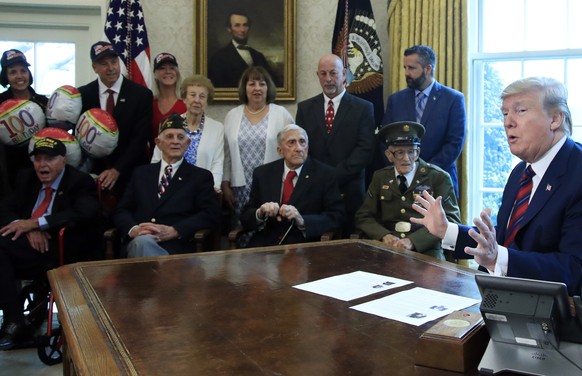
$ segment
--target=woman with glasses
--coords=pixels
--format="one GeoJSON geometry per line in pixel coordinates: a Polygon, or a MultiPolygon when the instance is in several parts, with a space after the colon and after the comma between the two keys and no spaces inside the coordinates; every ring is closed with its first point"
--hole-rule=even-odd
{"type": "Polygon", "coordinates": [[[391,165],[375,172],[363,204],[356,214],[356,227],[364,232],[367,237],[381,241],[393,248],[419,252],[440,259],[444,259],[440,239],[432,235],[422,226],[411,223],[409,218],[421,216],[411,208],[416,199],[425,189],[435,197],[442,196],[442,201],[448,220],[455,223],[460,223],[460,213],[453,187],[449,174],[437,166],[430,164],[419,158],[420,150],[420,140],[425,130],[420,123],[403,121],[386,125],[379,132],[378,136],[385,140],[388,147],[385,153],[391,165]]]}

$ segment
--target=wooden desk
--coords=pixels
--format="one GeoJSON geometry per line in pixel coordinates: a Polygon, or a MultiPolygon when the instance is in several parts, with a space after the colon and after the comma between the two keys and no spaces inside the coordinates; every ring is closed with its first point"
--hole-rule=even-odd
{"type": "MultiPolygon", "coordinates": [[[[68,265],[48,272],[55,296],[66,341],[64,374],[97,375],[313,375],[319,376],[354,375],[459,375],[454,373],[414,365],[414,351],[418,336],[436,322],[417,327],[353,310],[348,307],[417,286],[473,298],[480,298],[472,270],[416,254],[391,251],[377,242],[358,240],[341,240],[324,243],[128,260],[118,260],[68,265]],[[293,285],[359,270],[415,281],[415,284],[348,302],[341,301],[292,288],[293,285]]],[[[479,311],[474,305],[470,310],[479,311]]]]}

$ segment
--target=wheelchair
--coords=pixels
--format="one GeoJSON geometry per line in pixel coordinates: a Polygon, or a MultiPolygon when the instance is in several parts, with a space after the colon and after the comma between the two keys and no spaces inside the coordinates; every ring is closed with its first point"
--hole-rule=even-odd
{"type": "MultiPolygon", "coordinates": [[[[63,342],[61,325],[55,327],[53,322],[54,304],[54,298],[51,292],[49,283],[45,272],[43,274],[26,285],[22,287],[20,294],[26,322],[36,331],[40,329],[46,320],[47,325],[44,333],[35,337],[35,344],[39,358],[45,365],[54,365],[62,362],[63,358],[62,348],[63,342]]],[[[63,241],[66,227],[59,229],[59,266],[64,264],[64,243],[63,241]]]]}

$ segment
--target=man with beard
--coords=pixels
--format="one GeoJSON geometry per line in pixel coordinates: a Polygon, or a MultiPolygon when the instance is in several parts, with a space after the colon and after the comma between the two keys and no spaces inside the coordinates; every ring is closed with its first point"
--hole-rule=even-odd
{"type": "Polygon", "coordinates": [[[420,156],[424,161],[438,166],[449,173],[455,189],[455,193],[458,198],[458,177],[455,163],[461,152],[464,144],[466,128],[466,117],[464,97],[462,93],[438,83],[434,77],[434,72],[436,68],[436,55],[429,46],[417,45],[404,50],[404,69],[408,87],[391,95],[388,99],[386,110],[382,124],[388,124],[399,121],[415,121],[420,123],[427,129],[422,141],[423,147],[420,156]]]}
{"type": "Polygon", "coordinates": [[[260,66],[265,68],[277,86],[281,86],[282,83],[280,79],[272,69],[263,54],[255,49],[247,45],[251,26],[251,21],[246,12],[240,11],[234,11],[228,14],[226,25],[227,30],[232,37],[231,42],[214,53],[209,61],[208,70],[208,75],[215,87],[238,87],[240,78],[245,70],[250,66],[260,66]]]}

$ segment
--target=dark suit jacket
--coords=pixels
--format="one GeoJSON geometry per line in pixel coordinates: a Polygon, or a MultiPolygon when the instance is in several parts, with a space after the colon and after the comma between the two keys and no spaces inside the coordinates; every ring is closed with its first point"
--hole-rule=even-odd
{"type": "Polygon", "coordinates": [[[373,107],[371,103],[346,92],[342,98],[339,108],[336,113],[331,133],[327,134],[324,115],[324,100],[323,93],[299,103],[296,118],[296,123],[305,129],[309,138],[309,155],[314,158],[334,168],[339,182],[340,190],[344,197],[348,217],[352,217],[362,203],[365,191],[364,170],[371,160],[375,144],[375,128],[373,107]]]}
{"type": "MultiPolygon", "coordinates": [[[[434,85],[428,98],[421,122],[426,127],[426,132],[422,139],[420,158],[443,169],[448,172],[454,185],[456,194],[458,198],[458,176],[455,162],[460,155],[465,141],[466,125],[466,114],[464,97],[462,93],[442,85],[435,81],[434,85]]],[[[383,124],[388,124],[398,121],[416,121],[415,89],[407,88],[389,96],[384,117],[383,124]]]]}
{"type": "MultiPolygon", "coordinates": [[[[54,261],[58,261],[58,231],[64,226],[69,227],[65,233],[65,263],[77,261],[95,259],[101,246],[100,237],[102,230],[97,220],[99,211],[99,204],[96,185],[93,179],[87,174],[67,165],[64,174],[54,198],[51,215],[46,216],[48,227],[47,231],[52,237],[49,243],[49,251],[54,261]]],[[[23,170],[18,176],[15,183],[15,191],[0,203],[0,228],[18,219],[29,219],[42,185],[38,179],[34,170],[23,170]]]]}
{"type": "MultiPolygon", "coordinates": [[[[240,79],[243,73],[249,66],[240,55],[232,43],[229,43],[217,51],[213,54],[209,61],[208,72],[208,76],[212,82],[216,87],[238,87],[240,79]]],[[[277,87],[283,85],[279,76],[273,71],[264,55],[260,52],[252,48],[248,48],[253,60],[253,65],[265,68],[270,75],[277,87]]]]}
{"type": "Polygon", "coordinates": [[[220,217],[220,211],[217,195],[213,188],[214,184],[212,175],[209,171],[189,164],[184,160],[171,180],[167,189],[160,199],[158,196],[158,187],[160,167],[160,162],[138,167],[134,172],[123,196],[118,205],[115,215],[115,223],[125,240],[129,240],[128,232],[132,227],[141,223],[148,222],[172,226],[177,230],[180,238],[159,243],[169,254],[190,252],[193,246],[190,242],[197,230],[208,228],[212,229],[217,227],[220,217]]]}
{"type": "MultiPolygon", "coordinates": [[[[118,126],[119,132],[118,144],[115,150],[107,157],[94,161],[93,173],[99,173],[108,168],[116,168],[120,173],[119,187],[123,187],[129,179],[134,168],[142,164],[148,163],[148,142],[150,138],[153,96],[150,90],[123,77],[123,81],[113,114],[118,126]]],[[[100,108],[98,80],[96,80],[78,88],[82,97],[82,113],[92,108],[100,108]]]]}
{"type": "MultiPolygon", "coordinates": [[[[563,282],[567,284],[570,294],[580,294],[582,285],[582,181],[578,175],[582,169],[582,146],[568,138],[552,162],[544,175],[531,200],[523,221],[523,225],[516,235],[514,241],[508,248],[509,254],[507,276],[563,282]]],[[[519,181],[526,166],[525,162],[521,162],[513,170],[505,187],[502,199],[502,204],[498,212],[497,239],[498,244],[503,244],[507,226],[519,187],[519,181]]],[[[475,246],[475,242],[467,235],[468,227],[461,226],[455,250],[455,256],[467,257],[463,250],[464,246],[475,246]]]]}
{"type": "MultiPolygon", "coordinates": [[[[288,204],[297,208],[305,222],[305,236],[295,225],[285,239],[283,244],[291,244],[318,240],[324,232],[333,231],[342,227],[345,215],[344,208],[333,169],[319,162],[308,158],[304,164],[288,204]]],[[[249,246],[262,246],[278,244],[280,240],[290,226],[290,222],[286,220],[279,222],[275,219],[268,219],[263,228],[258,226],[256,218],[256,210],[265,202],[280,202],[282,191],[282,178],[284,171],[284,159],[275,161],[258,167],[254,170],[249,201],[243,210],[241,222],[246,229],[258,229],[251,240],[249,246]]]]}

